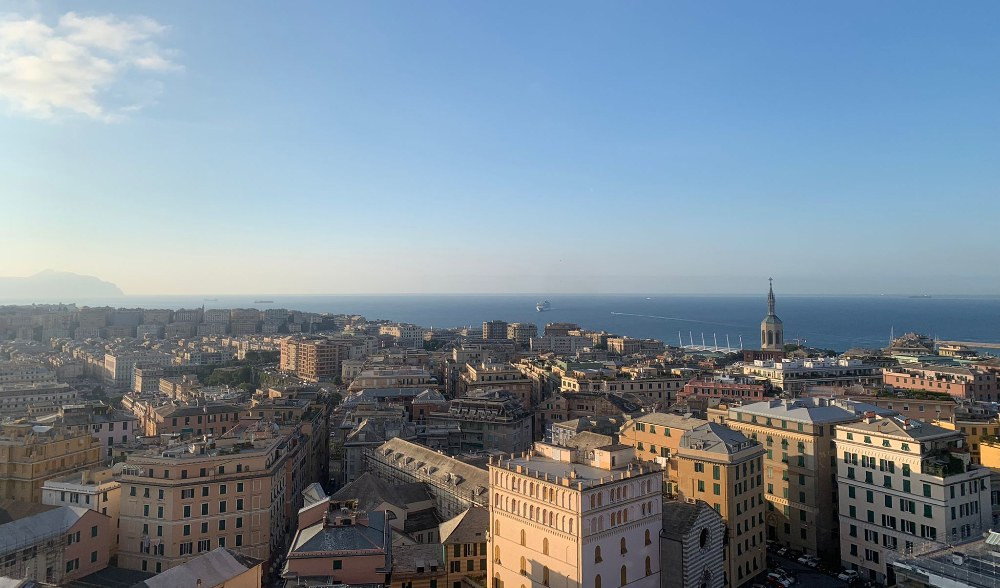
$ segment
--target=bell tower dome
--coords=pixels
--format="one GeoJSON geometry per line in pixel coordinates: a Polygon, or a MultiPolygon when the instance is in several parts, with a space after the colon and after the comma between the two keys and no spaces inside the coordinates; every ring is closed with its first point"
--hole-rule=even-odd
{"type": "Polygon", "coordinates": [[[761,323],[761,349],[768,351],[780,351],[784,349],[783,326],[782,322],[775,313],[775,299],[773,291],[773,279],[769,278],[768,310],[767,314],[761,323]]]}

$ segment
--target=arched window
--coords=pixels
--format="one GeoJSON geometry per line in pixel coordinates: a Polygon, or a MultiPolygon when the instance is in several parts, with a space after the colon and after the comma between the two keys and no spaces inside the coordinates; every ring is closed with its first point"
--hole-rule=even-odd
{"type": "Polygon", "coordinates": [[[549,570],[547,566],[543,566],[542,575],[542,584],[545,586],[549,586],[549,570]]]}
{"type": "Polygon", "coordinates": [[[520,574],[523,575],[527,575],[527,571],[526,560],[523,556],[520,559],[520,574]]]}
{"type": "Polygon", "coordinates": [[[498,536],[499,536],[499,520],[495,520],[494,523],[494,528],[493,532],[494,534],[494,538],[498,536]]]}
{"type": "Polygon", "coordinates": [[[762,328],[761,337],[762,346],[766,344],[766,333],[762,328]]]}
{"type": "Polygon", "coordinates": [[[494,578],[493,581],[493,588],[503,588],[503,583],[501,579],[499,574],[497,573],[494,578]]]}
{"type": "Polygon", "coordinates": [[[628,509],[625,509],[623,515],[624,522],[627,523],[628,521],[628,509]]]}
{"type": "Polygon", "coordinates": [[[547,538],[543,538],[543,540],[542,551],[544,555],[548,555],[549,553],[549,542],[547,538]]]}
{"type": "Polygon", "coordinates": [[[591,508],[592,509],[593,509],[597,507],[596,501],[597,497],[595,493],[590,496],[591,508]]]}
{"type": "Polygon", "coordinates": [[[600,574],[599,574],[595,576],[594,585],[595,588],[602,588],[602,580],[600,574]]]}
{"type": "Polygon", "coordinates": [[[574,519],[570,518],[569,521],[568,527],[568,531],[569,533],[573,533],[574,529],[574,519]]]}
{"type": "Polygon", "coordinates": [[[645,545],[650,545],[651,543],[651,537],[650,530],[646,528],[645,533],[645,545]]]}
{"type": "Polygon", "coordinates": [[[626,554],[628,550],[627,549],[626,540],[623,536],[620,541],[620,553],[622,554],[626,554]]]}
{"type": "Polygon", "coordinates": [[[599,545],[595,547],[595,552],[594,561],[595,563],[599,563],[603,561],[601,554],[601,548],[599,545]]]}
{"type": "Polygon", "coordinates": [[[523,546],[527,545],[526,544],[526,535],[525,530],[522,529],[520,532],[520,544],[523,546]]]}
{"type": "Polygon", "coordinates": [[[651,566],[651,559],[648,555],[645,559],[645,575],[649,577],[652,573],[651,566]]]}
{"type": "Polygon", "coordinates": [[[627,569],[625,565],[622,565],[620,569],[620,586],[624,587],[627,583],[627,569]]]}
{"type": "Polygon", "coordinates": [[[494,549],[494,563],[499,564],[501,563],[500,556],[500,550],[499,546],[495,546],[494,549]]]}
{"type": "Polygon", "coordinates": [[[767,333],[767,339],[768,345],[772,345],[774,343],[773,332],[774,331],[768,330],[767,333]]]}

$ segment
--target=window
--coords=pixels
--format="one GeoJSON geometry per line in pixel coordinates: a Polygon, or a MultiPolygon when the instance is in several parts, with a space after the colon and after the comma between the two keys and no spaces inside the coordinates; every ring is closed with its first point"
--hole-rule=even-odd
{"type": "Polygon", "coordinates": [[[626,554],[628,550],[627,549],[626,540],[624,537],[620,539],[620,553],[622,554],[626,554]]]}
{"type": "Polygon", "coordinates": [[[333,569],[337,570],[342,569],[342,560],[333,560],[333,569]]]}
{"type": "Polygon", "coordinates": [[[627,582],[627,569],[625,565],[620,567],[620,586],[626,586],[627,582]]]}
{"type": "Polygon", "coordinates": [[[209,513],[209,507],[208,503],[202,503],[201,508],[201,514],[206,517],[209,513]]]}
{"type": "Polygon", "coordinates": [[[91,537],[97,537],[98,535],[98,527],[96,526],[92,526],[91,531],[91,537]]]}
{"type": "Polygon", "coordinates": [[[190,518],[191,514],[191,505],[184,505],[183,510],[183,514],[184,518],[190,518]]]}
{"type": "Polygon", "coordinates": [[[542,551],[543,555],[548,555],[549,553],[549,543],[547,538],[543,538],[542,551]]]}
{"type": "Polygon", "coordinates": [[[648,545],[647,546],[651,544],[651,536],[650,532],[647,528],[645,531],[645,545],[648,545]]]}
{"type": "Polygon", "coordinates": [[[923,510],[923,516],[926,518],[933,518],[932,510],[932,506],[930,505],[925,504],[923,510]]]}
{"type": "Polygon", "coordinates": [[[603,561],[601,554],[601,549],[599,545],[595,547],[595,552],[594,561],[595,563],[599,563],[603,561]]]}

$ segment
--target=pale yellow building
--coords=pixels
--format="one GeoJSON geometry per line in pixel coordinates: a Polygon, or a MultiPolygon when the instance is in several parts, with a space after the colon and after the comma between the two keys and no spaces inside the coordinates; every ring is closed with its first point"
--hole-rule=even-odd
{"type": "Polygon", "coordinates": [[[659,532],[662,526],[660,480],[662,474],[657,466],[637,461],[632,447],[611,443],[610,437],[582,432],[571,440],[572,448],[539,443],[528,453],[489,460],[490,512],[489,569],[490,587],[501,588],[547,586],[555,588],[607,588],[611,587],[658,588],[660,584],[659,553],[659,532]]]}
{"type": "Polygon", "coordinates": [[[16,423],[3,425],[0,431],[0,499],[42,503],[42,487],[47,481],[93,467],[101,462],[102,452],[100,442],[88,431],[71,430],[67,428],[16,423]]]}
{"type": "Polygon", "coordinates": [[[708,421],[687,415],[681,415],[654,412],[645,414],[625,422],[619,434],[620,442],[635,448],[637,459],[658,464],[663,470],[663,492],[671,496],[676,495],[679,483],[678,474],[678,450],[684,433],[707,423],[708,421]]]}
{"type": "Polygon", "coordinates": [[[763,447],[757,442],[719,423],[707,423],[683,433],[677,454],[678,480],[677,493],[682,500],[701,500],[712,506],[721,516],[726,525],[725,560],[725,586],[736,587],[746,584],[766,570],[766,546],[764,532],[763,447]]]}

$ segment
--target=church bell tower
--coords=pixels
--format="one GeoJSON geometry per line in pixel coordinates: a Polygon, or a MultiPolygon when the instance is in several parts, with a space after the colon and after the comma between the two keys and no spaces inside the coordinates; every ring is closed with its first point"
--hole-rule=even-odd
{"type": "Polygon", "coordinates": [[[761,349],[767,351],[780,351],[784,349],[783,326],[781,319],[775,313],[775,299],[773,291],[773,279],[769,278],[768,310],[767,314],[761,323],[761,349]]]}

